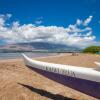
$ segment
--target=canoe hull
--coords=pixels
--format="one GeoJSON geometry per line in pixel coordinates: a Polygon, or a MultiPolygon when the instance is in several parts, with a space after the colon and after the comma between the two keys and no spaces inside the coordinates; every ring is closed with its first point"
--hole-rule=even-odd
{"type": "Polygon", "coordinates": [[[83,79],[72,77],[63,75],[56,73],[50,72],[40,69],[38,69],[28,65],[26,65],[27,67],[44,76],[50,79],[55,81],[56,82],[60,83],[73,89],[77,90],[86,94],[97,98],[100,99],[100,83],[98,82],[91,81],[83,79]]]}

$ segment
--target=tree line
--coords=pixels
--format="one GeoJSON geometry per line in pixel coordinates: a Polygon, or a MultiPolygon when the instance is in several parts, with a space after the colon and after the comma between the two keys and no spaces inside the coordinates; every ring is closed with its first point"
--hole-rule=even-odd
{"type": "Polygon", "coordinates": [[[83,53],[91,53],[96,54],[100,54],[100,46],[90,46],[86,48],[83,50],[83,53]]]}

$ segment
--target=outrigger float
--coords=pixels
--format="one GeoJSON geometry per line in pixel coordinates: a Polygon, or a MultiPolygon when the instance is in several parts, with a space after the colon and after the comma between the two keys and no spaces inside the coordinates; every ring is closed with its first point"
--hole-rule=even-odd
{"type": "Polygon", "coordinates": [[[94,97],[100,99],[100,64],[99,62],[95,62],[95,64],[98,66],[95,68],[91,68],[79,67],[68,65],[57,64],[44,62],[31,59],[30,58],[23,54],[24,61],[26,66],[31,69],[40,74],[50,79],[69,87],[79,91],[86,94],[94,97]]]}

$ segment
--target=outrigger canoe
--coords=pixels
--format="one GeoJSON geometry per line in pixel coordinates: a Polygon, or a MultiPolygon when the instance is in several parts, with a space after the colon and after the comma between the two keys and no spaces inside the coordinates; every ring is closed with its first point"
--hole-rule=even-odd
{"type": "Polygon", "coordinates": [[[69,87],[74,89],[91,96],[96,98],[100,99],[100,64],[99,62],[95,62],[97,66],[96,68],[89,68],[83,67],[79,67],[68,65],[57,64],[44,62],[35,60],[32,59],[23,54],[24,61],[26,66],[36,72],[54,81],[62,84],[69,87]]]}

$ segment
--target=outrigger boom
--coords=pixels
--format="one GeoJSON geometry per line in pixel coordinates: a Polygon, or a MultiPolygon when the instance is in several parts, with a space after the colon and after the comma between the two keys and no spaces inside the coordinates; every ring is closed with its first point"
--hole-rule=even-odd
{"type": "Polygon", "coordinates": [[[89,68],[79,67],[68,65],[57,64],[44,62],[30,59],[30,58],[23,54],[24,61],[26,66],[31,69],[40,74],[48,78],[64,85],[79,91],[86,94],[94,97],[100,99],[100,71],[99,71],[100,69],[100,63],[96,62],[97,66],[98,64],[99,66],[97,69],[89,68]]]}

